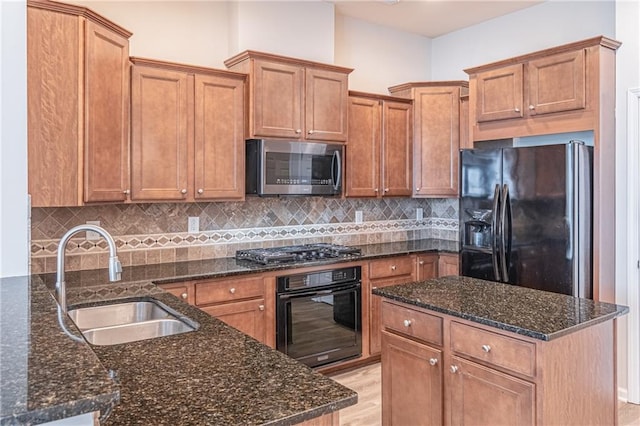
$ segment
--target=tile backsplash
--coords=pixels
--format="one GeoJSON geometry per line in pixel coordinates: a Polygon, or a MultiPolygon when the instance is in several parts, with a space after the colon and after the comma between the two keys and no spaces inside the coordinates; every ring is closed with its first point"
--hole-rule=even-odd
{"type": "MultiPolygon", "coordinates": [[[[458,199],[418,199],[400,198],[378,199],[339,199],[319,197],[259,198],[252,197],[243,202],[195,203],[120,204],[66,208],[33,208],[31,227],[31,268],[33,273],[56,271],[55,259],[59,238],[71,227],[96,220],[113,235],[118,247],[118,255],[124,266],[232,256],[241,248],[324,242],[344,244],[358,244],[431,238],[458,240],[458,199]],[[201,230],[197,233],[187,233],[188,217],[198,217],[201,230]],[[363,212],[363,223],[355,223],[355,214],[358,210],[363,212]],[[416,208],[423,208],[423,220],[416,220],[416,208]]],[[[72,239],[67,248],[67,270],[80,270],[106,267],[108,255],[105,240],[88,240],[83,237],[72,239]]]]}

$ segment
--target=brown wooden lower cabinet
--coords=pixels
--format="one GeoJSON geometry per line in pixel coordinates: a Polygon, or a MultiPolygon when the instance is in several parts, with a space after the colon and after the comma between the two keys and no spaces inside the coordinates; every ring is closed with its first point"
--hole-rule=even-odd
{"type": "Polygon", "coordinates": [[[382,299],[382,413],[383,425],[553,425],[617,424],[617,406],[615,336],[616,321],[600,323],[548,341],[534,339],[413,306],[382,299]],[[426,321],[430,327],[417,326],[426,321]]]}
{"type": "Polygon", "coordinates": [[[267,342],[266,329],[266,317],[265,298],[259,298],[246,301],[227,303],[209,306],[200,307],[201,310],[219,319],[229,325],[262,342],[267,342]]]}
{"type": "Polygon", "coordinates": [[[443,423],[443,390],[442,351],[438,349],[383,331],[382,336],[382,384],[384,391],[382,396],[383,400],[382,425],[410,425],[417,426],[438,425],[443,423]]]}

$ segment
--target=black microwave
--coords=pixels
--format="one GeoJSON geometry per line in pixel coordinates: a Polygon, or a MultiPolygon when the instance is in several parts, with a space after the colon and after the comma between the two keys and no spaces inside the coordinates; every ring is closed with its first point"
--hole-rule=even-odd
{"type": "Polygon", "coordinates": [[[253,194],[261,196],[278,195],[319,195],[330,196],[341,195],[342,189],[342,173],[343,145],[333,144],[259,139],[248,139],[246,143],[246,194],[253,194]]]}

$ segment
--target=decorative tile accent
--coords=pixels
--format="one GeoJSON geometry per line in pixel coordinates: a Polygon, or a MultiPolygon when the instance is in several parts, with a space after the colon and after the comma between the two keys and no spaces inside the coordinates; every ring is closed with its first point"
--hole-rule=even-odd
{"type": "MultiPolygon", "coordinates": [[[[130,265],[151,264],[204,258],[233,256],[236,250],[246,248],[322,242],[357,245],[361,244],[429,238],[458,240],[458,201],[454,199],[350,199],[346,200],[316,197],[295,198],[251,198],[244,202],[172,204],[143,204],[92,206],[79,208],[33,208],[32,216],[31,268],[34,273],[55,271],[55,259],[59,240],[66,230],[89,220],[100,220],[102,226],[113,234],[120,256],[130,265]],[[188,216],[199,216],[202,232],[195,234],[186,233],[188,216]],[[364,222],[357,224],[352,221],[356,210],[363,210],[364,222]],[[417,206],[423,208],[425,220],[418,221],[414,218],[417,206]]],[[[106,243],[102,240],[87,240],[81,236],[70,240],[66,249],[68,270],[88,269],[106,267],[106,243]]]]}

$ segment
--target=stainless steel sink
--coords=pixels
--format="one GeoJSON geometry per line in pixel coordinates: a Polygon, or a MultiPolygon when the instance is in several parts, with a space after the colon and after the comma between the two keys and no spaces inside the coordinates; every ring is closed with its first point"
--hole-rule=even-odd
{"type": "Polygon", "coordinates": [[[69,311],[68,315],[80,330],[87,341],[94,345],[111,345],[161,337],[197,330],[198,324],[158,301],[153,299],[146,299],[113,304],[73,309],[69,311]]]}

